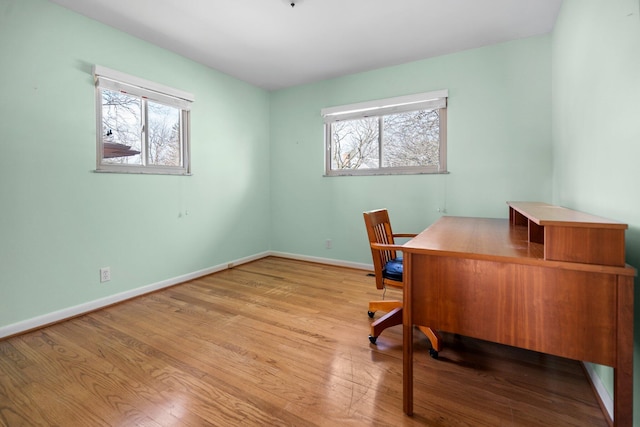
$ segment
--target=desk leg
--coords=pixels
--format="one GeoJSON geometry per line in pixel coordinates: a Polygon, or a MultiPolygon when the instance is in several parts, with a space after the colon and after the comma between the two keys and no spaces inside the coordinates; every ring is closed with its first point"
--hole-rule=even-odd
{"type": "Polygon", "coordinates": [[[404,258],[403,291],[403,408],[405,413],[410,416],[413,415],[413,327],[411,297],[411,268],[412,258],[411,254],[405,254],[404,258]]]}
{"type": "Polygon", "coordinates": [[[633,422],[633,326],[634,305],[633,303],[634,295],[634,278],[627,276],[618,276],[618,297],[617,342],[616,365],[614,369],[614,425],[619,427],[626,426],[632,426],[633,422]]]}

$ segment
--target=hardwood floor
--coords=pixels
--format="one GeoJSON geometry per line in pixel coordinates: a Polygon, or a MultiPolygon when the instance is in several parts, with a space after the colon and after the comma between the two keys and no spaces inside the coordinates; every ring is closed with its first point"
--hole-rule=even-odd
{"type": "MultiPolygon", "coordinates": [[[[415,415],[409,418],[402,413],[402,329],[400,325],[383,332],[376,347],[368,342],[367,301],[381,297],[372,278],[362,271],[270,257],[246,264],[0,342],[0,426],[191,426],[280,425],[305,426],[367,425],[386,426],[607,426],[605,419],[578,362],[513,348],[445,334],[445,347],[437,361],[428,356],[429,342],[416,331],[415,394],[415,415]]],[[[400,294],[387,291],[388,296],[400,298],[400,294]]]]}

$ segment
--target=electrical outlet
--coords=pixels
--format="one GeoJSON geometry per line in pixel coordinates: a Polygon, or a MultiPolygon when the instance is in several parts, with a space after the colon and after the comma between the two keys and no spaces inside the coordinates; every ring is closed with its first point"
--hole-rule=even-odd
{"type": "Polygon", "coordinates": [[[326,242],[326,249],[331,249],[332,247],[332,241],[331,239],[327,239],[326,242]]]}
{"type": "Polygon", "coordinates": [[[110,267],[102,267],[104,268],[100,268],[100,282],[106,282],[111,280],[111,278],[110,267]]]}

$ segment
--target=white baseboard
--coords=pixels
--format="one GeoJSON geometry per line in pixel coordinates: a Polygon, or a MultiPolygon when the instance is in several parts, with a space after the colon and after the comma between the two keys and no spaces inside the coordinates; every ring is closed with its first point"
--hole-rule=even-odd
{"type": "Polygon", "coordinates": [[[613,421],[613,400],[607,389],[605,387],[602,381],[593,368],[592,364],[587,362],[583,362],[583,365],[598,396],[602,404],[606,410],[611,420],[613,421]]]}
{"type": "Polygon", "coordinates": [[[270,255],[269,251],[229,262],[165,280],[88,302],[49,313],[5,326],[0,327],[0,339],[19,334],[55,323],[124,301],[139,296],[201,277],[238,265],[253,261],[270,255]]]}
{"type": "Polygon", "coordinates": [[[350,262],[339,260],[327,258],[307,256],[288,253],[283,252],[271,251],[269,255],[273,256],[317,263],[351,268],[365,270],[373,272],[373,265],[371,264],[360,263],[350,262]]]}

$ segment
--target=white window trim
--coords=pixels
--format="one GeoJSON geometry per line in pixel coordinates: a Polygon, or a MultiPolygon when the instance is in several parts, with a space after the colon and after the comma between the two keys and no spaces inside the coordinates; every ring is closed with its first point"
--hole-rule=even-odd
{"type": "Polygon", "coordinates": [[[413,111],[423,109],[433,109],[446,107],[446,100],[448,97],[448,90],[435,91],[396,97],[370,101],[327,108],[321,110],[325,123],[356,117],[362,117],[367,115],[366,113],[373,115],[378,115],[406,111],[413,111]]]}
{"type": "Polygon", "coordinates": [[[191,175],[190,148],[190,114],[191,104],[195,99],[193,94],[115,70],[99,65],[93,65],[93,73],[96,91],[96,125],[97,151],[96,172],[146,174],[183,175],[191,175]],[[106,164],[102,162],[103,158],[102,113],[102,102],[101,89],[105,89],[127,93],[161,103],[181,110],[183,150],[181,154],[183,166],[133,165],[106,164]]]}
{"type": "Polygon", "coordinates": [[[331,132],[331,124],[337,121],[377,116],[424,109],[440,109],[440,120],[446,124],[447,115],[448,89],[421,93],[350,104],[320,109],[325,125],[325,176],[360,176],[383,175],[416,174],[448,174],[446,167],[446,154],[447,126],[441,127],[440,132],[440,168],[426,166],[396,167],[381,167],[374,169],[349,169],[331,170],[331,143],[328,139],[331,132]]]}
{"type": "Polygon", "coordinates": [[[150,98],[154,98],[159,101],[182,109],[189,110],[191,104],[195,99],[193,94],[128,74],[99,65],[94,65],[93,70],[95,85],[117,91],[126,88],[125,92],[131,93],[135,95],[150,98]]]}

